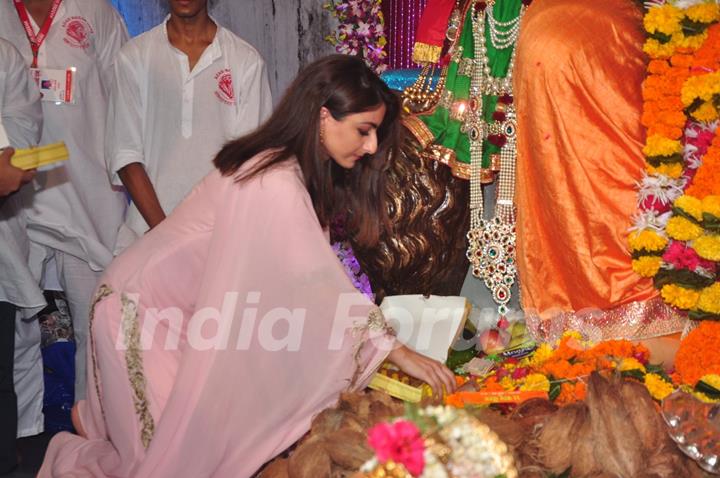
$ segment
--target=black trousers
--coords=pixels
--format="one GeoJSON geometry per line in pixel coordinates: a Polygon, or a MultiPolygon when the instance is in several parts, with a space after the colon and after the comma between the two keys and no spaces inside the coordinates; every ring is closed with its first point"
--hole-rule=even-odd
{"type": "Polygon", "coordinates": [[[14,468],[17,464],[16,440],[17,430],[17,397],[14,389],[13,372],[14,365],[15,321],[15,306],[6,302],[0,302],[0,474],[8,472],[14,468]]]}

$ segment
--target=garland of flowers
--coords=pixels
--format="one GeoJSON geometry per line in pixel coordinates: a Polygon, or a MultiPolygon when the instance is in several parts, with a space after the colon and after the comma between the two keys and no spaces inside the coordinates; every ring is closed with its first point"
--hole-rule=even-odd
{"type": "Polygon", "coordinates": [[[720,323],[712,321],[704,321],[696,328],[691,331],[682,341],[675,358],[675,370],[672,375],[674,383],[682,389],[693,394],[702,401],[711,402],[720,402],[720,323]]]}
{"type": "MultiPolygon", "coordinates": [[[[663,370],[661,366],[649,364],[649,350],[642,345],[623,340],[611,340],[595,344],[583,340],[581,333],[569,331],[553,346],[546,343],[541,344],[532,354],[522,359],[508,358],[497,364],[496,369],[483,377],[465,378],[464,382],[475,380],[477,389],[482,392],[546,391],[549,399],[560,405],[564,405],[578,401],[584,400],[587,391],[586,380],[592,372],[617,373],[643,382],[653,398],[660,400],[676,389],[670,378],[663,370]]],[[[467,397],[472,397],[472,393],[457,392],[445,397],[445,404],[460,408],[474,404],[467,397]]]]}
{"type": "Polygon", "coordinates": [[[431,407],[420,409],[408,407],[405,415],[390,423],[379,423],[368,431],[368,443],[374,452],[374,456],[362,465],[358,478],[436,478],[465,477],[515,478],[519,476],[514,459],[508,447],[495,432],[465,411],[449,407],[431,407]]]}
{"type": "Polygon", "coordinates": [[[628,239],[633,259],[633,269],[640,275],[651,278],[666,302],[679,309],[688,311],[692,319],[720,319],[720,283],[718,279],[720,256],[720,131],[718,117],[720,105],[720,6],[715,3],[694,2],[685,9],[670,3],[653,4],[644,16],[644,26],[649,36],[643,48],[649,56],[648,75],[642,87],[644,104],[642,122],[647,129],[647,139],[643,151],[647,163],[646,172],[640,184],[638,199],[639,211],[628,239]]]}
{"type": "Polygon", "coordinates": [[[384,48],[387,43],[387,39],[385,35],[384,20],[381,8],[381,0],[330,0],[322,7],[331,13],[338,20],[339,24],[335,33],[327,36],[326,40],[333,44],[338,53],[353,55],[360,55],[365,61],[378,75],[387,69],[386,59],[387,54],[384,48]]]}

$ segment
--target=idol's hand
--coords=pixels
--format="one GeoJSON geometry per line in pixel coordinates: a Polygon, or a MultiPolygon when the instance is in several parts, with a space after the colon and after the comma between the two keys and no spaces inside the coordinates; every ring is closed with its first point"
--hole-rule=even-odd
{"type": "Polygon", "coordinates": [[[434,398],[438,399],[442,398],[442,392],[444,386],[446,393],[454,393],[456,386],[454,374],[444,365],[437,361],[422,355],[414,351],[403,345],[399,345],[389,353],[388,359],[404,372],[409,375],[425,382],[430,385],[433,391],[434,398]]]}
{"type": "Polygon", "coordinates": [[[12,148],[0,149],[0,198],[8,195],[18,190],[24,184],[32,180],[34,176],[34,171],[25,171],[15,167],[9,162],[14,153],[12,148]]]}

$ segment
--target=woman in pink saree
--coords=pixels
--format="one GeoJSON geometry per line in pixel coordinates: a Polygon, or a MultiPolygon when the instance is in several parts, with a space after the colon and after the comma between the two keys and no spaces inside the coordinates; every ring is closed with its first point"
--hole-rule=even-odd
{"type": "Polygon", "coordinates": [[[442,365],[397,344],[379,309],[354,288],[328,242],[327,225],[337,213],[348,212],[349,230],[366,243],[375,242],[384,223],[383,174],[398,139],[400,109],[397,98],[358,58],[336,55],[319,60],[300,72],[271,118],[255,132],[226,145],[214,161],[218,169],[203,179],[174,213],[114,261],[101,280],[92,314],[87,400],[78,404],[73,414],[80,435],[61,433],[50,442],[40,477],[246,477],[298,440],[309,428],[312,417],[335,402],[342,390],[363,388],[382,361],[388,357],[409,374],[429,382],[435,390],[454,387],[452,373],[442,365]]]}

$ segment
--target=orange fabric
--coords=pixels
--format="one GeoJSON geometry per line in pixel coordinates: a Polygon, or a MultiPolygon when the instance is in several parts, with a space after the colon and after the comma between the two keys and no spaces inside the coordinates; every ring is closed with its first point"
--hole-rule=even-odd
{"type": "Polygon", "coordinates": [[[641,87],[645,69],[641,15],[630,0],[536,0],[528,10],[523,22],[516,60],[515,92],[518,109],[518,264],[523,308],[547,317],[559,312],[578,311],[585,308],[608,309],[631,302],[647,300],[657,295],[650,281],[632,272],[626,237],[636,205],[636,182],[642,177],[644,131],[640,122],[642,104],[641,87]]]}

